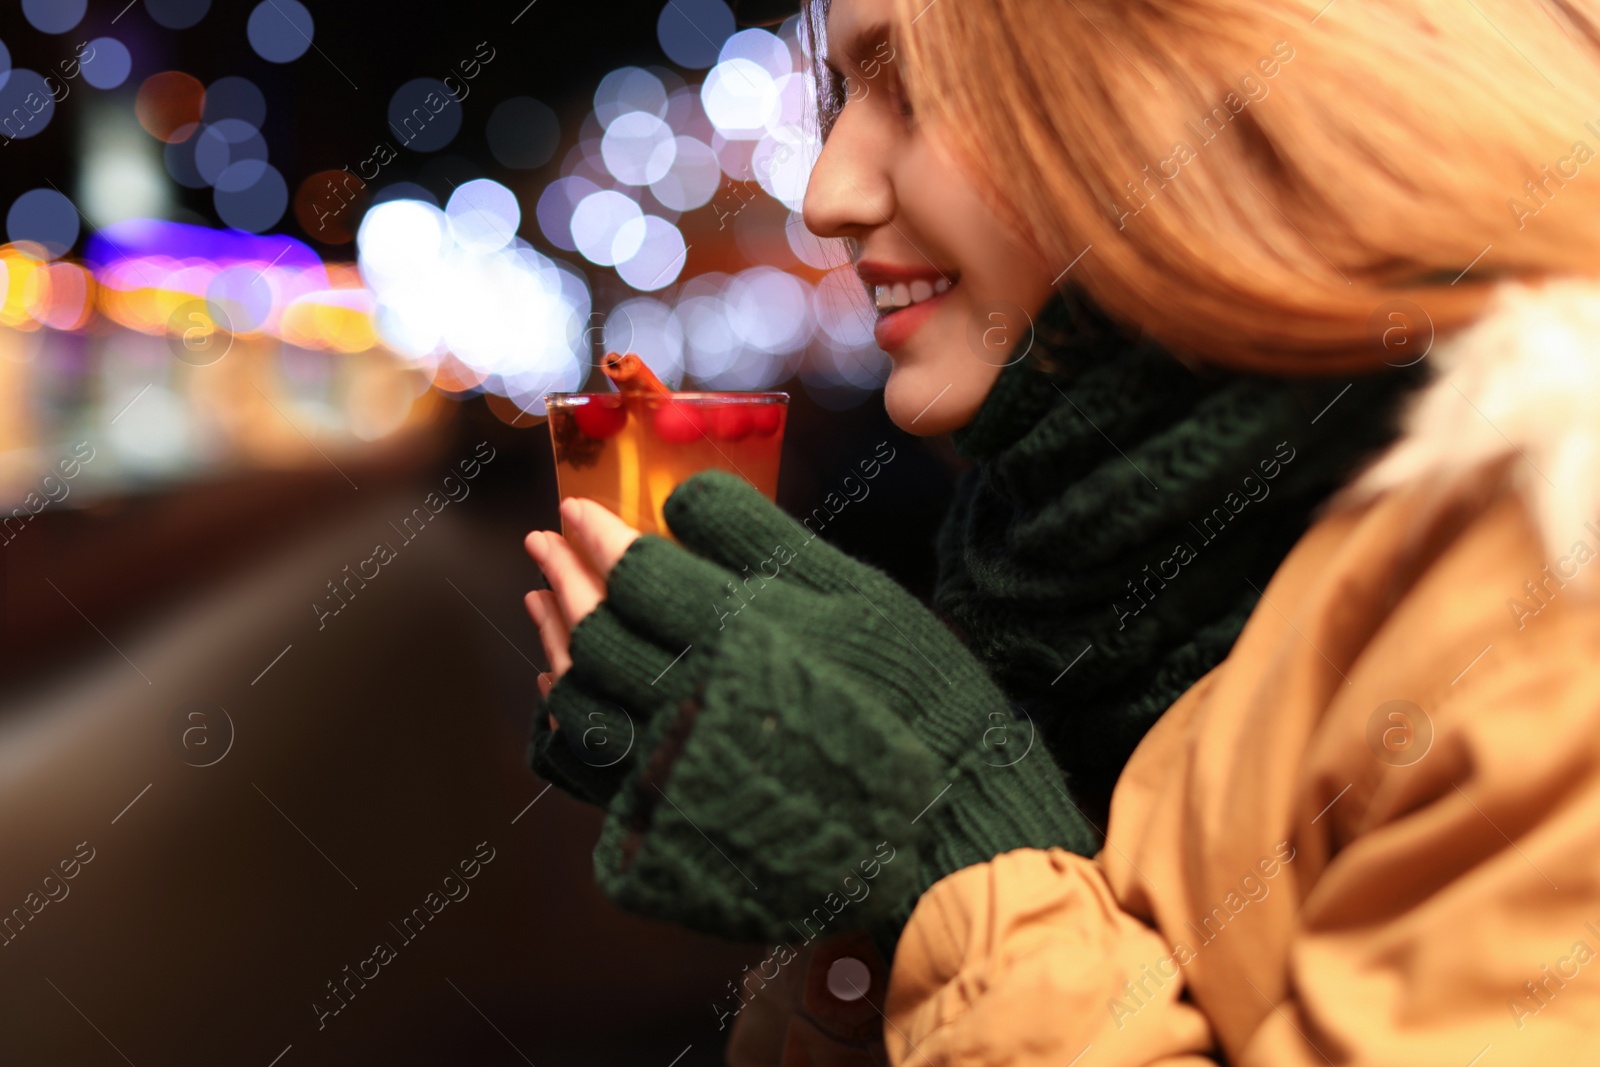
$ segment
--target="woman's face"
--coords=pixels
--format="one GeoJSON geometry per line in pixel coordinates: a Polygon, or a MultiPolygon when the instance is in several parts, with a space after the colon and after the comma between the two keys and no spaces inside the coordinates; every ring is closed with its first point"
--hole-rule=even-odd
{"type": "Polygon", "coordinates": [[[804,223],[816,236],[844,238],[876,312],[875,339],[891,361],[884,399],[890,419],[907,432],[928,436],[960,428],[971,420],[1019,340],[1031,337],[1031,317],[1044,305],[1063,266],[1043,263],[1033,248],[1013,238],[981,200],[976,189],[940,146],[939,130],[912,114],[903,90],[893,42],[900,30],[874,31],[893,22],[893,0],[832,0],[827,22],[828,66],[843,78],[844,101],[811,175],[803,206],[804,223]]]}

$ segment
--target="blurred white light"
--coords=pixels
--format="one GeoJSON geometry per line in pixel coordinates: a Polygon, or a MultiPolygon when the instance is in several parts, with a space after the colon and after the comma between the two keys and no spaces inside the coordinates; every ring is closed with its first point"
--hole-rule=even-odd
{"type": "Polygon", "coordinates": [[[601,187],[583,177],[563,177],[549,183],[541,194],[535,208],[540,228],[547,240],[557,247],[567,251],[577,251],[572,235],[572,217],[577,204],[592,193],[600,191],[601,187]]]}
{"type": "Polygon", "coordinates": [[[93,227],[100,228],[131,218],[164,216],[170,209],[171,184],[164,173],[161,143],[144,132],[123,101],[113,97],[89,97],[81,102],[76,133],[80,162],[77,202],[93,227]]]}
{"type": "Polygon", "coordinates": [[[672,223],[652,214],[627,222],[618,233],[614,250],[629,242],[634,243],[634,251],[628,256],[617,255],[617,272],[633,288],[643,291],[655,291],[675,281],[681,272],[686,260],[686,247],[681,232],[672,223]]]}
{"type": "Polygon", "coordinates": [[[489,179],[478,179],[461,184],[451,195],[445,208],[451,234],[457,246],[477,252],[490,252],[504,247],[512,242],[521,220],[520,207],[514,194],[504,185],[489,179]]]}
{"type": "Polygon", "coordinates": [[[571,224],[572,237],[578,251],[592,262],[602,266],[614,266],[613,243],[625,223],[642,215],[639,205],[622,193],[610,190],[602,190],[585,197],[574,209],[571,224]]]}
{"type": "Polygon", "coordinates": [[[124,464],[133,469],[148,470],[176,469],[192,461],[192,451],[189,446],[193,429],[191,406],[165,386],[158,384],[150,387],[137,404],[129,404],[137,390],[131,388],[126,399],[118,398],[118,406],[129,405],[108,427],[106,432],[113,450],[124,464]]]}
{"type": "Polygon", "coordinates": [[[721,391],[753,391],[769,389],[785,379],[790,374],[790,362],[782,357],[747,348],[744,353],[721,372],[703,380],[701,384],[705,389],[721,391]]]}
{"type": "Polygon", "coordinates": [[[783,127],[810,128],[816,124],[808,118],[814,109],[817,96],[816,83],[809,70],[781,77],[777,82],[778,105],[768,124],[769,131],[783,127]]]}
{"type": "Polygon", "coordinates": [[[820,145],[815,139],[804,136],[798,127],[785,127],[768,134],[757,143],[751,159],[751,169],[756,180],[765,191],[794,211],[800,210],[813,166],[820,151],[820,145]]]}
{"type": "Polygon", "coordinates": [[[813,295],[816,319],[826,336],[838,344],[848,347],[872,344],[876,313],[868,299],[864,285],[853,269],[846,265],[829,271],[818,283],[813,295]]]}
{"type": "Polygon", "coordinates": [[[227,317],[230,331],[234,333],[247,333],[260,330],[266,323],[274,307],[274,293],[272,281],[265,271],[246,266],[226,267],[217,273],[207,286],[206,297],[220,308],[227,317]]]}
{"type": "Polygon", "coordinates": [[[449,309],[444,294],[439,287],[420,278],[392,286],[380,296],[375,321],[377,335],[389,349],[412,360],[420,360],[439,353],[449,309]]]}
{"type": "Polygon", "coordinates": [[[716,155],[708,145],[694,137],[680,136],[675,139],[676,147],[675,157],[671,170],[650,185],[652,192],[663,205],[679,212],[689,211],[703,206],[711,200],[722,177],[721,167],[716,155]]]}
{"type": "Polygon", "coordinates": [[[606,318],[602,333],[602,343],[605,351],[634,352],[670,388],[679,389],[684,372],[682,327],[670,309],[658,300],[641,296],[619,304],[606,318]]]}
{"type": "Polygon", "coordinates": [[[726,297],[733,329],[750,345],[770,353],[789,353],[804,347],[814,329],[809,290],[803,281],[776,268],[760,266],[741,272],[730,280],[726,297]]]}
{"type": "Polygon", "coordinates": [[[751,165],[752,155],[759,142],[753,139],[731,139],[724,136],[720,131],[713,134],[710,145],[717,157],[722,171],[736,181],[754,180],[755,176],[751,165]]]}
{"type": "Polygon", "coordinates": [[[357,233],[358,256],[361,272],[368,283],[381,294],[390,283],[414,281],[434,271],[449,248],[448,218],[437,207],[415,200],[400,199],[381,203],[371,208],[364,217],[357,233]]]}
{"type": "Polygon", "coordinates": [[[454,293],[444,332],[445,345],[458,359],[482,373],[522,370],[540,364],[545,353],[528,345],[525,336],[530,326],[552,315],[560,302],[559,290],[554,292],[519,256],[505,254],[479,255],[458,248],[449,258],[449,284],[454,293]]]}
{"type": "Polygon", "coordinates": [[[744,352],[743,342],[732,327],[726,306],[719,295],[698,295],[681,300],[675,310],[685,338],[685,357],[687,373],[701,383],[713,379],[727,370],[744,352]]]}
{"type": "Polygon", "coordinates": [[[552,370],[542,369],[502,376],[498,384],[508,398],[521,410],[534,417],[547,415],[544,396],[550,392],[574,392],[580,388],[589,368],[587,361],[576,357],[562,362],[552,370]]]}
{"type": "Polygon", "coordinates": [[[676,143],[671,128],[658,116],[642,111],[630,111],[619,116],[609,125],[601,143],[601,153],[607,170],[621,182],[635,186],[653,183],[667,174],[676,158],[676,143]]]}
{"type": "Polygon", "coordinates": [[[844,385],[863,390],[873,390],[882,386],[889,373],[889,358],[872,343],[860,346],[845,346],[830,342],[811,347],[812,357],[807,372],[803,371],[802,376],[813,380],[818,379],[830,385],[844,385]]]}
{"type": "Polygon", "coordinates": [[[819,238],[806,227],[802,215],[797,211],[791,211],[785,227],[788,243],[797,258],[808,266],[823,270],[831,270],[847,263],[848,256],[840,238],[819,238]]]}
{"type": "Polygon", "coordinates": [[[789,48],[779,37],[764,29],[750,28],[734,34],[725,41],[719,53],[719,62],[727,62],[733,59],[745,59],[763,68],[776,80],[790,74],[794,68],[789,48]]]}
{"type": "Polygon", "coordinates": [[[665,88],[656,76],[639,67],[623,67],[609,73],[601,81],[595,92],[594,114],[602,126],[608,128],[619,117],[629,112],[642,111],[663,119],[667,113],[667,94],[665,88]]]}
{"type": "Polygon", "coordinates": [[[708,74],[702,87],[701,100],[707,115],[721,134],[731,139],[751,139],[761,135],[773,115],[781,112],[779,92],[772,74],[758,64],[748,59],[736,57],[717,64],[708,74]]]}

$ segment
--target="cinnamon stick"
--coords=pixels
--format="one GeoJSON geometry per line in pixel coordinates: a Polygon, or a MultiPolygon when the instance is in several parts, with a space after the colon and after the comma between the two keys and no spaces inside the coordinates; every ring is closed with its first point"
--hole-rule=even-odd
{"type": "Polygon", "coordinates": [[[602,359],[601,368],[622,393],[641,394],[670,395],[672,391],[656,376],[636,353],[621,354],[616,352],[609,352],[602,359]]]}

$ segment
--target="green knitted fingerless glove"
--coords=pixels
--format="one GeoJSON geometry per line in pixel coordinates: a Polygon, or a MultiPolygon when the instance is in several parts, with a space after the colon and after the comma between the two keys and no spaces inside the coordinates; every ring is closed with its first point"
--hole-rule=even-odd
{"type": "Polygon", "coordinates": [[[1040,745],[1016,759],[994,741],[997,726],[1026,731],[982,666],[937,618],[882,571],[852,559],[804,529],[740,478],[709,470],[684,481],[665,502],[665,516],[682,547],[654,534],[640,536],[609,575],[606,600],[572,629],[572,668],[551,693],[552,708],[615,706],[607,728],[619,739],[634,731],[634,749],[621,761],[594,859],[597,879],[607,895],[630,910],[735,939],[774,940],[868,928],[891,959],[894,941],[921,892],[945,875],[1013,848],[1057,846],[1092,853],[1095,834],[1067,797],[1061,774],[1040,745]]]}

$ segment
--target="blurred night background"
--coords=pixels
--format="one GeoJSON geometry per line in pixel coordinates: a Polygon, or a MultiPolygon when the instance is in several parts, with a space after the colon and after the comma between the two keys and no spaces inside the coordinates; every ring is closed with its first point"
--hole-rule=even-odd
{"type": "Polygon", "coordinates": [[[5,0],[0,16],[0,811],[0,1062],[94,1064],[717,1064],[724,1054],[716,1007],[763,947],[731,945],[622,914],[594,888],[589,855],[600,816],[535,777],[524,760],[542,653],[521,597],[544,582],[521,546],[528,529],[556,527],[557,492],[543,394],[610,387],[594,365],[605,350],[634,351],[676,389],[786,390],[791,396],[778,501],[808,513],[886,439],[896,458],[822,535],[927,595],[933,579],[932,536],[958,464],[946,443],[904,436],[884,416],[869,305],[840,248],[807,234],[798,214],[815,145],[811,80],[794,24],[714,0],[511,0],[451,5],[410,0],[5,0]],[[429,897],[463,885],[419,932],[398,928],[429,897]],[[348,979],[382,940],[399,949],[364,985],[348,979]],[[349,583],[380,541],[399,547],[375,579],[349,583]],[[438,500],[421,533],[397,536],[397,522],[438,500]]]}

